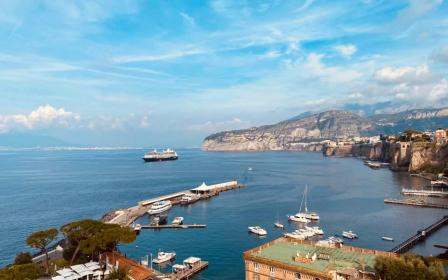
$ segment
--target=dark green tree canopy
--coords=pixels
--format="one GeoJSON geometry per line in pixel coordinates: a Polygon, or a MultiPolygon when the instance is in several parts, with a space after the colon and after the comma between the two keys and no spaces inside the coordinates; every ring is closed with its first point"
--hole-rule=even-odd
{"type": "Polygon", "coordinates": [[[15,259],[14,264],[17,265],[29,264],[32,263],[32,255],[28,252],[20,252],[16,255],[15,259]]]}

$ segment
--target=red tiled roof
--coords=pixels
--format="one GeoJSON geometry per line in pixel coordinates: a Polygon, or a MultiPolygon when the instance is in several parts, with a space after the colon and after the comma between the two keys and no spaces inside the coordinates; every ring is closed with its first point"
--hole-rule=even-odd
{"type": "Polygon", "coordinates": [[[157,275],[154,272],[148,268],[145,267],[130,259],[126,258],[120,254],[115,252],[116,253],[107,252],[106,255],[110,265],[115,265],[118,260],[118,266],[127,270],[128,272],[128,276],[132,277],[135,280],[144,280],[149,279],[149,277],[157,275]]]}

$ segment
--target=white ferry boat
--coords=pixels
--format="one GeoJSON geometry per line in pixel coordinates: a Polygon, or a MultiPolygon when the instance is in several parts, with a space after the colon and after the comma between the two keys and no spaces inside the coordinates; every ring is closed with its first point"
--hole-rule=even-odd
{"type": "Polygon", "coordinates": [[[173,260],[175,258],[176,254],[175,252],[159,252],[157,258],[156,258],[151,262],[158,264],[159,264],[173,260]]]}
{"type": "Polygon", "coordinates": [[[178,159],[178,155],[177,154],[174,150],[168,149],[166,150],[161,151],[163,152],[158,152],[157,150],[153,150],[155,151],[145,153],[142,159],[146,162],[161,161],[173,160],[177,160],[178,159]]]}
{"type": "Polygon", "coordinates": [[[159,201],[152,204],[150,208],[147,212],[148,214],[152,215],[161,213],[171,209],[172,205],[170,201],[166,200],[168,201],[159,201]]]}
{"type": "Polygon", "coordinates": [[[258,226],[251,226],[249,227],[248,228],[249,232],[257,235],[262,236],[267,235],[267,231],[264,229],[258,226]]]}

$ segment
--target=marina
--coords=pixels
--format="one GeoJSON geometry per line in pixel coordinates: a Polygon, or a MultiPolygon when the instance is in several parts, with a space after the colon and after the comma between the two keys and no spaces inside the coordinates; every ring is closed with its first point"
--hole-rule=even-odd
{"type": "Polygon", "coordinates": [[[407,189],[403,188],[401,192],[403,195],[420,196],[439,197],[448,197],[448,192],[443,190],[443,187],[441,190],[437,190],[431,189],[432,190],[416,189],[407,189]]]}
{"type": "Polygon", "coordinates": [[[183,225],[177,224],[170,224],[166,225],[141,225],[141,228],[144,229],[181,229],[200,228],[205,228],[208,226],[205,224],[181,224],[183,225]]]}

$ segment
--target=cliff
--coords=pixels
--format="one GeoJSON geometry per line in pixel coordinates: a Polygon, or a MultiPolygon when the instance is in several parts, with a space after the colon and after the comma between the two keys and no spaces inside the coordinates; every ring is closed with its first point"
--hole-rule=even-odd
{"type": "Polygon", "coordinates": [[[324,147],[323,152],[325,156],[354,157],[362,157],[371,160],[390,163],[390,169],[397,171],[408,171],[412,173],[425,171],[432,173],[439,173],[448,167],[448,145],[437,145],[433,143],[419,142],[403,142],[391,143],[383,141],[375,144],[356,144],[337,147],[324,147]]]}
{"type": "Polygon", "coordinates": [[[321,151],[323,146],[323,141],[328,139],[345,138],[359,136],[365,132],[372,128],[372,123],[350,112],[334,110],[299,118],[295,118],[272,125],[257,127],[241,130],[222,132],[208,136],[204,141],[202,146],[203,150],[210,151],[243,151],[266,150],[294,150],[298,151],[309,150],[321,151]]]}
{"type": "MultiPolygon", "coordinates": [[[[277,150],[310,151],[321,151],[326,140],[359,136],[366,136],[382,134],[395,134],[411,127],[420,130],[433,130],[439,127],[448,127],[448,108],[432,109],[412,110],[394,114],[383,114],[364,118],[347,111],[333,110],[315,114],[303,114],[285,121],[274,124],[240,130],[226,131],[213,134],[205,138],[202,145],[203,150],[208,151],[254,151],[277,150]]],[[[364,153],[361,151],[356,151],[352,153],[364,153]]],[[[340,151],[342,153],[349,153],[340,151]]]]}

